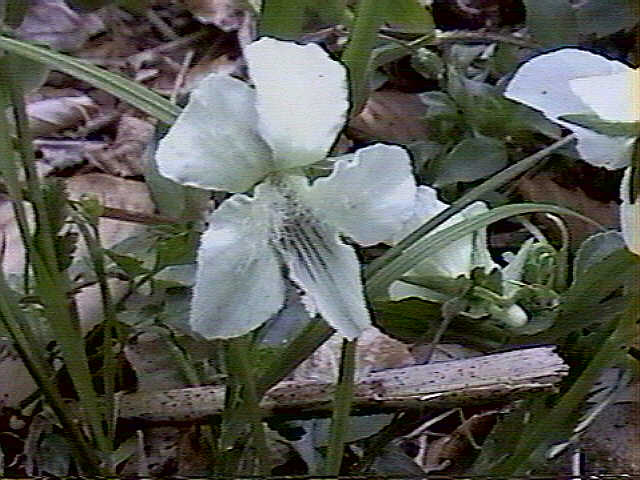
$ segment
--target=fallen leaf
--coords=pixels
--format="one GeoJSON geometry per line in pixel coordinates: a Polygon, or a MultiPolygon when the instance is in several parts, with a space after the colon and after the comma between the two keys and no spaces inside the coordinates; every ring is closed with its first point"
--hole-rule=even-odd
{"type": "Polygon", "coordinates": [[[404,144],[410,143],[427,138],[428,128],[423,119],[427,112],[427,108],[417,94],[412,94],[391,90],[373,92],[361,113],[351,121],[348,127],[348,135],[355,140],[364,142],[381,141],[404,144]]]}
{"type": "Polygon", "coordinates": [[[57,50],[72,51],[81,48],[89,37],[105,30],[105,26],[98,15],[92,14],[80,14],[69,8],[63,0],[33,0],[22,23],[17,30],[22,39],[28,40],[46,44],[57,50]]]}
{"type": "Polygon", "coordinates": [[[104,172],[120,177],[128,177],[143,176],[144,170],[143,154],[154,134],[154,126],[147,121],[128,115],[123,115],[119,122],[115,142],[110,145],[98,145],[87,152],[89,163],[95,166],[104,172]]]}
{"type": "Polygon", "coordinates": [[[79,96],[49,98],[29,103],[27,106],[27,113],[29,117],[30,127],[33,136],[48,136],[66,129],[76,127],[80,125],[90,118],[98,110],[97,106],[91,98],[85,95],[79,96]]]}
{"type": "MultiPolygon", "coordinates": [[[[544,172],[531,177],[524,177],[518,181],[517,186],[518,191],[526,201],[548,203],[568,208],[589,217],[607,228],[615,229],[619,228],[618,212],[619,208],[615,202],[608,202],[598,201],[590,198],[580,189],[566,189],[553,180],[552,173],[544,172]]],[[[563,219],[570,231],[572,248],[578,247],[588,236],[599,231],[598,227],[571,216],[564,216],[563,219]]],[[[552,233],[556,229],[555,224],[550,224],[552,233]]],[[[544,222],[550,222],[543,217],[544,222]]]]}
{"type": "Polygon", "coordinates": [[[212,24],[226,32],[235,31],[239,29],[243,24],[245,17],[249,13],[246,8],[246,2],[239,0],[185,0],[186,8],[201,22],[207,24],[212,24]]]}

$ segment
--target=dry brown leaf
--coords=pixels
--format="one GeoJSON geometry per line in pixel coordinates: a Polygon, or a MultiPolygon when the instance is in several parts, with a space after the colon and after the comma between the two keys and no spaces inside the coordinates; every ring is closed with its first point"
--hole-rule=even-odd
{"type": "MultiPolygon", "coordinates": [[[[615,202],[603,202],[591,199],[580,189],[569,190],[561,186],[553,180],[551,173],[544,172],[532,177],[524,177],[518,183],[518,191],[527,201],[545,203],[549,203],[568,208],[589,217],[607,228],[615,229],[619,228],[618,212],[619,208],[615,202]]],[[[589,236],[598,231],[597,227],[574,217],[565,216],[563,219],[568,226],[571,236],[571,244],[574,248],[578,246],[589,236]]]]}
{"type": "Polygon", "coordinates": [[[31,0],[31,4],[21,25],[17,30],[23,39],[44,43],[58,50],[72,51],[82,47],[89,37],[103,31],[105,27],[100,18],[94,14],[80,14],[69,8],[63,0],[31,0]]]}
{"type": "Polygon", "coordinates": [[[87,150],[106,147],[107,143],[82,140],[52,139],[35,139],[34,145],[41,155],[39,165],[45,166],[40,171],[42,175],[47,175],[53,172],[73,167],[79,166],[87,160],[87,150]]]}
{"type": "Polygon", "coordinates": [[[76,127],[83,123],[96,113],[98,109],[94,101],[89,96],[84,95],[77,96],[49,98],[33,102],[27,105],[27,113],[29,117],[31,131],[34,136],[47,136],[65,129],[76,127]]]}
{"type": "MultiPolygon", "coordinates": [[[[358,338],[356,364],[357,376],[361,377],[373,372],[393,368],[398,368],[415,364],[414,358],[405,344],[382,333],[376,327],[371,327],[363,332],[358,338]]],[[[319,379],[332,381],[336,379],[340,361],[340,355],[342,340],[338,335],[334,335],[318,349],[293,372],[292,379],[319,379]]]]}
{"type": "Polygon", "coordinates": [[[249,14],[246,8],[246,2],[239,0],[185,0],[186,8],[201,22],[207,24],[212,24],[226,32],[235,31],[240,28],[245,20],[245,15],[249,14]]]}
{"type": "Polygon", "coordinates": [[[149,122],[132,116],[125,115],[120,118],[115,142],[111,145],[92,148],[87,152],[89,163],[109,174],[120,177],[142,176],[144,171],[143,154],[153,135],[154,127],[149,122]]]}
{"type": "Polygon", "coordinates": [[[355,140],[362,141],[384,141],[403,144],[410,143],[423,139],[427,136],[428,130],[427,126],[423,119],[427,109],[416,93],[412,94],[391,90],[373,92],[361,113],[350,122],[348,129],[348,135],[355,140]]]}

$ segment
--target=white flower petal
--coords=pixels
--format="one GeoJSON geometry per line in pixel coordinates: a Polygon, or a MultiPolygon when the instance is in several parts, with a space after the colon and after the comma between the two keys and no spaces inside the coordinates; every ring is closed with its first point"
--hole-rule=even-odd
{"type": "Polygon", "coordinates": [[[310,188],[301,193],[319,216],[362,245],[372,245],[388,239],[398,231],[411,214],[416,194],[416,184],[411,169],[410,158],[406,150],[398,146],[376,144],[356,151],[355,155],[344,158],[340,157],[335,161],[334,169],[330,176],[317,179],[310,188]]]}
{"type": "Polygon", "coordinates": [[[308,296],[324,319],[344,337],[352,339],[360,335],[364,329],[371,325],[370,318],[364,299],[359,263],[354,250],[340,241],[337,231],[310,216],[307,212],[301,211],[297,213],[292,212],[283,222],[280,241],[280,250],[289,270],[289,276],[308,296]]]}
{"type": "Polygon", "coordinates": [[[630,68],[620,62],[610,60],[604,57],[587,51],[570,48],[566,48],[535,57],[523,64],[517,71],[504,92],[506,97],[540,110],[547,117],[554,119],[562,115],[587,113],[591,110],[586,103],[571,90],[570,81],[578,78],[608,75],[624,72],[630,68]]]}
{"type": "Polygon", "coordinates": [[[158,167],[161,174],[181,184],[202,188],[239,192],[248,190],[273,169],[271,150],[257,131],[257,113],[255,107],[255,92],[246,84],[229,76],[214,74],[205,78],[193,92],[187,105],[167,134],[160,142],[156,156],[158,167]]]}
{"type": "Polygon", "coordinates": [[[620,213],[622,232],[623,237],[630,251],[640,256],[640,197],[637,197],[635,203],[631,203],[630,198],[629,191],[631,175],[631,168],[626,168],[621,185],[621,195],[622,203],[620,207],[620,213]]]}
{"type": "Polygon", "coordinates": [[[404,223],[402,229],[395,235],[391,237],[390,244],[395,245],[418,228],[427,221],[448,208],[450,206],[445,203],[440,201],[437,196],[437,191],[429,186],[421,185],[417,187],[413,207],[410,217],[404,223]]]}
{"type": "Polygon", "coordinates": [[[434,302],[443,302],[443,294],[429,289],[402,281],[395,281],[390,286],[388,290],[388,295],[391,300],[396,301],[412,297],[434,302]]]}
{"type": "Polygon", "coordinates": [[[521,282],[525,266],[532,248],[536,245],[536,238],[530,238],[520,247],[516,255],[513,256],[508,265],[502,268],[503,292],[505,296],[509,296],[515,293],[520,288],[515,282],[521,282]]]}
{"type": "MultiPolygon", "coordinates": [[[[474,233],[458,239],[417,265],[410,271],[410,275],[441,275],[454,278],[460,275],[468,275],[474,267],[484,267],[487,271],[493,269],[496,265],[493,261],[487,247],[486,229],[482,229],[474,233]]],[[[403,230],[393,238],[392,245],[411,233],[439,213],[446,209],[448,205],[438,200],[436,190],[427,186],[418,186],[413,214],[405,224],[403,230]]],[[[482,202],[475,202],[434,229],[431,234],[488,211],[486,205],[482,202]]]]}
{"type": "Polygon", "coordinates": [[[629,122],[640,121],[640,69],[634,69],[627,67],[626,71],[609,75],[600,75],[574,79],[569,82],[571,90],[601,118],[608,121],[619,122],[629,122]]]}
{"type": "Polygon", "coordinates": [[[203,235],[199,252],[196,283],[193,294],[190,323],[193,330],[206,338],[228,338],[242,335],[258,327],[281,308],[285,299],[285,288],[277,254],[269,243],[271,232],[269,222],[265,221],[263,209],[259,207],[259,200],[238,194],[227,200],[211,215],[209,228],[203,235]]]}
{"type": "Polygon", "coordinates": [[[611,137],[596,133],[588,129],[563,122],[557,122],[564,125],[575,133],[577,140],[576,148],[581,158],[588,163],[597,167],[603,167],[609,169],[617,169],[625,167],[630,164],[635,139],[626,137],[611,137]]]}
{"type": "Polygon", "coordinates": [[[260,131],[263,137],[271,146],[279,168],[287,168],[311,164],[324,158],[345,123],[348,106],[348,93],[345,67],[332,59],[322,48],[314,44],[301,45],[269,38],[263,38],[245,47],[245,53],[251,78],[256,88],[260,131]]]}
{"type": "MultiPolygon", "coordinates": [[[[507,87],[505,93],[506,97],[541,111],[544,115],[576,133],[578,151],[583,159],[593,165],[613,169],[628,165],[630,158],[630,139],[618,138],[614,139],[564,121],[559,121],[558,117],[570,114],[582,114],[595,113],[586,102],[572,90],[572,83],[577,79],[620,74],[628,72],[629,67],[619,62],[579,49],[567,48],[536,57],[528,61],[520,67],[507,87]]],[[[604,94],[608,100],[610,95],[604,94]]]]}

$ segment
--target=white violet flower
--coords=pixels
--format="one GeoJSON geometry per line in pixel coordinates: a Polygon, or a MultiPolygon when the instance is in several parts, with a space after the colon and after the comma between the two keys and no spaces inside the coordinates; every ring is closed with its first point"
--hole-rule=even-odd
{"type": "MultiPolygon", "coordinates": [[[[636,137],[608,136],[563,120],[558,117],[573,114],[587,114],[596,115],[607,122],[640,122],[640,69],[634,69],[622,63],[584,50],[573,48],[565,48],[535,57],[521,66],[507,86],[504,96],[542,111],[545,116],[569,129],[576,135],[578,152],[584,160],[595,166],[611,169],[629,167],[636,137]]],[[[622,233],[629,249],[640,256],[640,198],[632,204],[629,197],[630,168],[626,169],[621,188],[621,219],[622,233]]]]}
{"type": "Polygon", "coordinates": [[[184,185],[236,193],[210,214],[208,230],[202,235],[190,317],[191,329],[207,338],[227,338],[242,335],[259,326],[282,308],[285,298],[285,274],[304,292],[310,313],[318,312],[343,337],[355,338],[371,323],[366,307],[358,259],[353,248],[341,240],[343,235],[362,245],[373,245],[395,234],[414,209],[416,186],[407,152],[399,146],[376,144],[333,159],[333,173],[310,183],[302,168],[325,159],[346,120],[349,103],[345,68],[315,44],[301,45],[265,37],[247,46],[244,53],[254,88],[228,75],[213,74],[206,77],[192,93],[188,104],[159,146],[156,159],[160,173],[184,185]],[[252,195],[240,193],[253,189],[252,195]]]}

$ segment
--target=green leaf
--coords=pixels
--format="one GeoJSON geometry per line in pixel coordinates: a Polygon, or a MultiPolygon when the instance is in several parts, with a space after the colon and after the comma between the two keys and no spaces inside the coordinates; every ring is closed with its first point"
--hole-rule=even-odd
{"type": "Polygon", "coordinates": [[[394,29],[399,29],[406,32],[425,34],[433,32],[435,25],[431,13],[416,0],[395,0],[390,6],[387,11],[386,20],[394,29]]]}
{"type": "Polygon", "coordinates": [[[581,2],[576,12],[579,31],[583,35],[595,35],[598,37],[608,36],[621,30],[629,30],[637,24],[640,18],[640,3],[636,0],[588,0],[581,2]]]}
{"type": "Polygon", "coordinates": [[[105,250],[105,254],[121,269],[132,279],[143,274],[149,273],[149,270],[143,267],[143,261],[128,255],[119,254],[111,250],[105,250]]]}
{"type": "Polygon", "coordinates": [[[494,138],[478,135],[478,136],[462,140],[445,156],[433,163],[429,172],[430,177],[434,179],[433,186],[440,187],[457,182],[470,182],[487,177],[507,166],[508,156],[504,143],[494,138]]]}
{"type": "Polygon", "coordinates": [[[411,65],[416,71],[428,79],[440,79],[443,75],[445,71],[445,65],[440,55],[426,48],[419,48],[415,54],[411,58],[411,65]]]}
{"type": "Polygon", "coordinates": [[[199,233],[187,227],[186,227],[159,240],[157,244],[157,251],[156,270],[173,265],[189,264],[195,262],[196,253],[200,237],[199,233]]]}
{"type": "MultiPolygon", "coordinates": [[[[485,465],[481,472],[476,465],[471,473],[491,474],[499,477],[520,476],[527,474],[534,468],[544,463],[561,444],[576,439],[582,430],[578,429],[582,407],[591,395],[592,388],[604,369],[625,362],[627,348],[633,341],[634,331],[637,327],[640,298],[635,290],[627,297],[628,307],[624,314],[617,316],[590,335],[597,341],[591,342],[593,350],[584,363],[577,366],[578,374],[573,367],[562,388],[562,394],[555,397],[544,396],[532,401],[529,405],[524,404],[525,411],[520,426],[512,425],[512,430],[517,436],[501,449],[509,454],[500,456],[488,470],[485,465]]],[[[596,407],[581,419],[586,423],[590,423],[601,410],[596,407]]],[[[635,264],[637,275],[639,263],[636,259],[635,264]]],[[[494,440],[502,443],[500,439],[494,436],[494,440]]],[[[491,452],[485,452],[484,447],[481,456],[491,452]]],[[[494,453],[500,450],[495,448],[494,453]]]]}
{"type": "Polygon", "coordinates": [[[45,65],[39,62],[14,54],[8,54],[0,58],[0,68],[10,73],[12,80],[16,81],[21,86],[22,90],[26,93],[30,92],[40,87],[44,84],[49,73],[49,68],[45,65]]]}
{"type": "Polygon", "coordinates": [[[578,32],[578,24],[575,11],[569,0],[524,0],[526,11],[526,21],[527,29],[534,39],[543,45],[550,47],[560,45],[577,44],[579,39],[578,32]]]}
{"type": "Polygon", "coordinates": [[[502,91],[497,87],[480,81],[467,78],[451,67],[448,72],[448,80],[447,89],[462,112],[464,120],[473,131],[488,136],[499,138],[512,137],[516,143],[524,143],[533,140],[531,132],[539,132],[552,138],[560,138],[561,131],[559,127],[544,117],[541,113],[505,98],[502,91]]]}
{"type": "Polygon", "coordinates": [[[640,121],[634,122],[612,122],[603,120],[596,115],[582,114],[570,114],[559,117],[559,119],[569,122],[594,131],[597,133],[614,137],[618,136],[623,137],[635,137],[640,136],[640,121]]]}
{"type": "Polygon", "coordinates": [[[309,0],[290,1],[288,0],[264,0],[262,3],[262,9],[259,24],[259,35],[270,36],[283,40],[297,40],[303,32],[303,28],[307,20],[305,13],[309,0]]]}
{"type": "Polygon", "coordinates": [[[561,295],[557,321],[550,329],[535,337],[535,341],[550,342],[556,342],[573,332],[604,322],[611,313],[615,313],[620,306],[620,302],[615,302],[616,298],[609,300],[610,296],[624,286],[626,282],[633,278],[640,278],[640,258],[624,248],[615,251],[598,262],[594,264],[578,277],[568,290],[561,295]]]}
{"type": "Polygon", "coordinates": [[[602,233],[596,233],[585,240],[578,249],[574,262],[573,269],[574,284],[582,278],[590,268],[617,250],[625,248],[625,243],[621,234],[616,231],[611,231],[602,233]]]}
{"type": "Polygon", "coordinates": [[[438,303],[430,302],[415,298],[410,298],[397,301],[376,301],[372,303],[376,316],[377,325],[387,333],[395,338],[411,342],[426,336],[433,336],[437,332],[439,324],[441,320],[441,305],[438,303]]]}
{"type": "Polygon", "coordinates": [[[17,55],[46,65],[53,69],[66,73],[105,91],[138,108],[144,112],[166,123],[171,124],[179,114],[181,109],[155,92],[124,77],[112,73],[88,63],[46,48],[0,35],[0,48],[17,55]]]}

